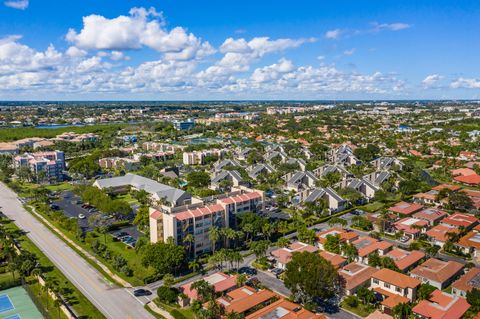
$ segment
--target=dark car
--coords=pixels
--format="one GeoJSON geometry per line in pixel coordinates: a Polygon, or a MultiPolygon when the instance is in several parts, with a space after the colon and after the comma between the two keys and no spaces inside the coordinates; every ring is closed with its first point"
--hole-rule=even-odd
{"type": "Polygon", "coordinates": [[[246,274],[252,276],[257,274],[257,270],[253,268],[249,267],[243,267],[239,268],[238,272],[241,274],[246,274]]]}
{"type": "Polygon", "coordinates": [[[152,294],[152,292],[148,290],[144,289],[137,289],[133,291],[134,296],[138,297],[143,296],[148,296],[152,294]]]}

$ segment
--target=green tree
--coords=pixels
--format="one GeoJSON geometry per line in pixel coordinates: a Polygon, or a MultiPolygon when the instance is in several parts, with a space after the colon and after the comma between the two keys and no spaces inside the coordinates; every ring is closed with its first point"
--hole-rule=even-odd
{"type": "Polygon", "coordinates": [[[202,303],[204,303],[211,300],[215,297],[215,291],[213,287],[206,281],[202,279],[195,282],[191,285],[191,289],[196,290],[198,298],[202,303]]]}
{"type": "Polygon", "coordinates": [[[192,188],[200,188],[207,187],[210,183],[210,178],[209,174],[203,171],[193,171],[186,176],[186,180],[188,181],[188,186],[192,188]]]}
{"type": "Polygon", "coordinates": [[[250,242],[249,244],[249,248],[255,255],[258,258],[265,256],[270,244],[270,241],[266,240],[259,240],[261,241],[250,242]]]}
{"type": "Polygon", "coordinates": [[[401,304],[397,304],[392,310],[393,312],[394,318],[399,319],[408,319],[409,317],[412,313],[412,307],[410,304],[406,303],[399,303],[401,304]]]}
{"type": "Polygon", "coordinates": [[[323,245],[325,250],[333,253],[340,254],[341,250],[340,241],[340,235],[338,234],[334,234],[336,235],[327,235],[326,238],[325,244],[323,245]]]}
{"type": "Polygon", "coordinates": [[[171,273],[175,271],[184,263],[186,259],[186,255],[185,250],[183,246],[178,246],[172,243],[159,242],[154,244],[150,244],[144,247],[142,251],[141,261],[143,266],[147,267],[151,267],[155,269],[156,273],[161,274],[171,273]]]}
{"type": "Polygon", "coordinates": [[[417,297],[420,301],[421,300],[429,299],[431,294],[437,289],[435,287],[428,284],[422,284],[418,289],[417,293],[417,297]]]}
{"type": "Polygon", "coordinates": [[[318,253],[302,252],[293,252],[291,261],[287,264],[284,276],[284,282],[286,287],[290,289],[295,298],[301,300],[303,304],[311,302],[317,298],[324,299],[328,298],[340,292],[340,285],[339,276],[336,270],[332,264],[323,258],[318,253]]]}

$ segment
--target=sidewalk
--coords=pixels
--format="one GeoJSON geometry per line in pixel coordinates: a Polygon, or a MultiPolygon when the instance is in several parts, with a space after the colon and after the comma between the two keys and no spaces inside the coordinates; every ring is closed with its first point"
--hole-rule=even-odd
{"type": "Polygon", "coordinates": [[[71,246],[72,246],[87,258],[92,261],[102,269],[106,273],[120,285],[126,288],[132,288],[132,285],[117,275],[112,272],[109,268],[102,263],[96,258],[65,235],[57,228],[53,225],[45,218],[41,214],[37,213],[34,207],[28,206],[31,210],[33,214],[51,229],[65,241],[71,246]]]}

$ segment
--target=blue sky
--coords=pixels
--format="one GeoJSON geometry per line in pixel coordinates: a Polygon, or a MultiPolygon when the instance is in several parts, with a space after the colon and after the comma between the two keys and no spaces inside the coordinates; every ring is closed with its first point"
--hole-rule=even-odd
{"type": "Polygon", "coordinates": [[[96,0],[70,1],[8,0],[0,8],[0,99],[152,99],[156,100],[179,99],[436,99],[454,98],[480,99],[480,64],[478,60],[480,45],[480,1],[360,1],[242,1],[120,0],[114,1],[96,0]]]}

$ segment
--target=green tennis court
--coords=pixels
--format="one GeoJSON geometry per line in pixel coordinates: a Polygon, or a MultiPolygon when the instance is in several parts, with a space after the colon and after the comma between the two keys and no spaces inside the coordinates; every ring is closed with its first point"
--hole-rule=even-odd
{"type": "Polygon", "coordinates": [[[37,309],[35,305],[25,290],[21,287],[16,287],[1,291],[0,292],[0,319],[33,319],[44,318],[37,309]]]}

